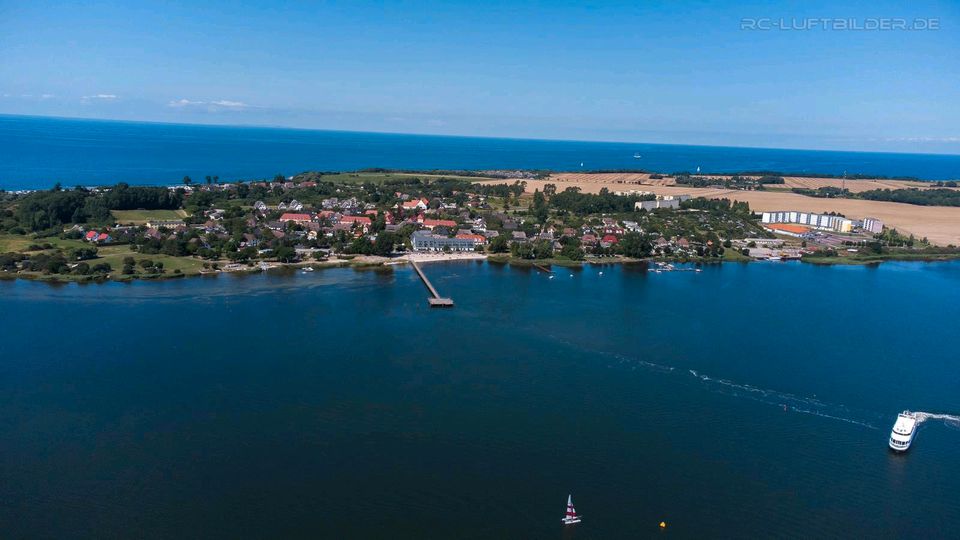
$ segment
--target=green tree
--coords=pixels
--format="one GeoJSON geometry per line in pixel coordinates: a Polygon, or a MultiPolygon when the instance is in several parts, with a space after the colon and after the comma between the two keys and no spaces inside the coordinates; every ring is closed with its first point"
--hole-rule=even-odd
{"type": "Polygon", "coordinates": [[[540,223],[544,223],[547,219],[548,215],[548,209],[544,194],[538,190],[535,190],[533,197],[533,201],[531,209],[532,214],[537,218],[540,223]]]}
{"type": "Polygon", "coordinates": [[[511,250],[507,239],[504,235],[500,235],[491,239],[491,240],[488,246],[488,251],[492,253],[505,253],[511,250]]]}
{"type": "Polygon", "coordinates": [[[287,263],[292,262],[296,260],[296,252],[294,248],[285,245],[281,245],[274,250],[274,254],[277,259],[281,262],[287,263]]]}
{"type": "Polygon", "coordinates": [[[639,258],[643,258],[649,256],[653,247],[647,235],[638,233],[626,233],[620,240],[617,245],[617,251],[628,257],[639,258]]]}
{"type": "Polygon", "coordinates": [[[372,249],[373,254],[380,256],[388,256],[392,254],[397,238],[395,234],[383,231],[379,233],[372,249]]]}

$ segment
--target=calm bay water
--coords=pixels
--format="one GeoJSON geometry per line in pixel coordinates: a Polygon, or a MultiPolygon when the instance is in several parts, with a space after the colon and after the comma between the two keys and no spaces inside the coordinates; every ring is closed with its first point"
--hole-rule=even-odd
{"type": "Polygon", "coordinates": [[[556,170],[643,169],[664,172],[689,171],[731,172],[753,170],[838,174],[850,173],[914,177],[935,180],[960,178],[960,155],[937,155],[816,151],[748,148],[428,136],[243,127],[229,127],[78,120],[0,115],[0,189],[47,189],[57,181],[69,186],[126,183],[135,184],[178,184],[185,174],[200,182],[206,175],[217,175],[223,180],[272,178],[277,173],[289,175],[309,170],[341,171],[372,167],[412,169],[548,169],[556,170]],[[638,151],[643,159],[633,158],[638,151]]]}
{"type": "Polygon", "coordinates": [[[429,310],[423,287],[409,268],[381,271],[330,270],[306,274],[208,278],[152,283],[53,286],[28,282],[0,282],[0,344],[0,526],[8,537],[75,537],[580,538],[640,538],[659,534],[657,523],[666,519],[670,536],[685,538],[730,537],[947,538],[960,536],[960,430],[942,423],[924,423],[910,453],[896,457],[885,448],[890,426],[900,409],[960,413],[960,379],[955,322],[960,319],[960,263],[890,263],[874,268],[762,263],[705,267],[701,273],[646,274],[642,266],[598,267],[544,274],[479,262],[426,265],[438,288],[458,302],[453,310],[429,310]],[[560,522],[568,492],[586,518],[575,530],[562,530],[560,522]]]}

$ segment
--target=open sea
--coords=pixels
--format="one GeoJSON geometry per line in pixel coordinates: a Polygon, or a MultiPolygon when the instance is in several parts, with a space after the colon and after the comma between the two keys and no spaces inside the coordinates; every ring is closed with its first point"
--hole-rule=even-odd
{"type": "Polygon", "coordinates": [[[214,174],[224,181],[271,178],[277,174],[290,175],[305,171],[348,171],[372,167],[411,169],[548,169],[561,171],[639,169],[668,173],[682,171],[727,172],[767,170],[796,173],[859,174],[914,177],[929,180],[960,179],[960,155],[876,153],[696,146],[411,135],[250,127],[231,127],[67,119],[0,115],[0,189],[47,189],[60,181],[64,186],[117,184],[178,184],[186,174],[197,181],[214,174]]]}
{"type": "Polygon", "coordinates": [[[922,425],[909,453],[895,456],[886,446],[890,428],[902,409],[960,414],[960,263],[885,263],[877,267],[822,267],[796,263],[722,264],[693,271],[653,274],[642,265],[560,269],[553,279],[540,272],[475,261],[424,265],[439,290],[458,304],[450,310],[428,309],[425,289],[411,268],[224,276],[157,282],[54,285],[23,281],[0,282],[0,536],[7,538],[312,538],[603,539],[630,538],[960,538],[960,423],[930,420],[922,425]],[[560,523],[570,493],[584,522],[565,530],[560,523]]]}

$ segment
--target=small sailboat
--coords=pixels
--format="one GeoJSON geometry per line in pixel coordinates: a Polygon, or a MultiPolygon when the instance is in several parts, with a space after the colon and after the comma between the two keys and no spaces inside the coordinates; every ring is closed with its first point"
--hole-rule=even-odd
{"type": "Polygon", "coordinates": [[[572,500],[572,495],[568,495],[568,499],[566,511],[566,514],[562,521],[565,525],[576,524],[581,522],[581,516],[577,514],[573,505],[572,500]]]}
{"type": "Polygon", "coordinates": [[[642,157],[640,153],[638,152],[636,152],[633,156],[634,159],[641,159],[642,157]]]}

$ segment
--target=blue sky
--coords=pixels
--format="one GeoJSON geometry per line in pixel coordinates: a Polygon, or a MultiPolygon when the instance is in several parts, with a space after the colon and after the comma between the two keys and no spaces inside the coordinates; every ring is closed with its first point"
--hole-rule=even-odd
{"type": "Polygon", "coordinates": [[[568,139],[945,153],[960,153],[960,1],[883,2],[683,2],[311,2],[25,2],[0,0],[0,113],[218,124],[249,124],[328,129],[568,139]],[[851,19],[862,27],[878,19],[935,20],[939,30],[877,30],[803,29],[808,18],[851,19]],[[783,20],[787,30],[742,30],[743,19],[783,20]]]}

